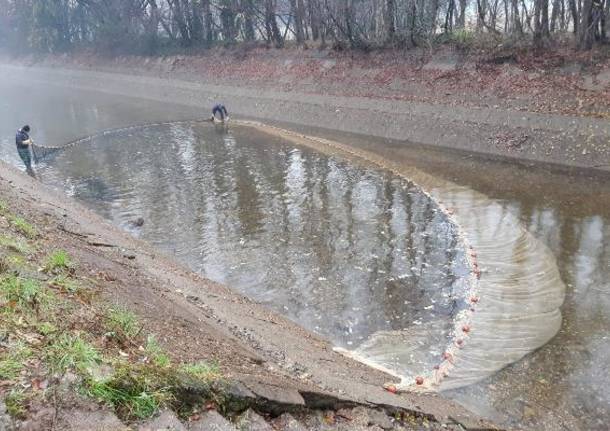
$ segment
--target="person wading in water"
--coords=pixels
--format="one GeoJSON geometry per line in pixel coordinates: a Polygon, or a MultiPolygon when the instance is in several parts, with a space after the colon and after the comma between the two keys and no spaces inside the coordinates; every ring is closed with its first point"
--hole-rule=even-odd
{"type": "Polygon", "coordinates": [[[217,104],[213,107],[212,112],[211,122],[212,120],[213,122],[216,118],[216,114],[218,113],[220,117],[220,121],[223,122],[225,121],[225,115],[227,122],[229,119],[228,112],[225,106],[221,104],[217,104]]]}
{"type": "Polygon", "coordinates": [[[31,175],[33,174],[32,163],[32,154],[31,150],[32,142],[29,136],[30,129],[30,125],[25,125],[17,132],[16,137],[16,143],[17,151],[25,166],[27,172],[31,175]]]}

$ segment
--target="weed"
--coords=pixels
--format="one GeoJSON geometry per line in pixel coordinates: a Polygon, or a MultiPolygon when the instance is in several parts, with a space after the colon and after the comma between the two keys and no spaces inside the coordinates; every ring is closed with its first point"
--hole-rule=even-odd
{"type": "Polygon", "coordinates": [[[141,329],[137,319],[136,315],[129,311],[119,307],[113,307],[108,310],[107,317],[107,325],[111,332],[111,335],[123,342],[133,338],[137,336],[141,329]]]}
{"type": "Polygon", "coordinates": [[[149,335],[147,338],[147,342],[146,344],[145,351],[149,357],[151,362],[155,365],[159,367],[166,367],[170,365],[171,361],[169,357],[158,343],[153,335],[149,335]]]}
{"type": "Polygon", "coordinates": [[[22,267],[26,265],[26,261],[23,256],[17,255],[13,255],[6,257],[6,261],[9,266],[16,267],[22,267]]]}
{"type": "Polygon", "coordinates": [[[46,336],[53,334],[53,333],[57,332],[58,328],[56,326],[51,323],[47,322],[42,322],[37,325],[36,329],[41,335],[46,336]]]}
{"type": "Polygon", "coordinates": [[[88,381],[88,395],[113,406],[120,417],[130,420],[135,419],[143,419],[151,416],[158,411],[161,406],[172,400],[171,389],[163,372],[158,373],[156,369],[142,365],[133,365],[127,364],[117,370],[111,379],[99,382],[88,381]]]}
{"type": "Polygon", "coordinates": [[[24,311],[29,311],[33,310],[37,312],[41,309],[45,309],[52,300],[52,296],[34,280],[26,279],[22,279],[15,276],[9,276],[0,279],[0,294],[10,303],[24,311]]]}
{"type": "Polygon", "coordinates": [[[221,376],[219,368],[217,364],[209,364],[202,361],[192,364],[182,364],[178,370],[188,375],[203,381],[214,381],[220,379],[221,376]]]}
{"type": "Polygon", "coordinates": [[[160,406],[156,396],[145,391],[140,391],[136,388],[127,388],[115,387],[109,382],[96,382],[90,384],[88,391],[89,395],[105,403],[113,406],[122,417],[133,419],[144,419],[150,417],[158,411],[160,406]]]}
{"type": "Polygon", "coordinates": [[[92,367],[101,361],[101,357],[95,347],[83,339],[78,335],[62,334],[54,343],[50,345],[47,351],[47,358],[52,368],[56,371],[63,372],[69,369],[73,369],[85,374],[92,367]]]}
{"type": "Polygon", "coordinates": [[[28,238],[35,238],[38,234],[36,228],[30,224],[23,218],[16,216],[12,216],[10,220],[11,225],[19,232],[28,238]]]}
{"type": "Polygon", "coordinates": [[[13,346],[9,347],[9,351],[4,354],[0,359],[0,380],[12,380],[17,378],[22,370],[25,366],[24,363],[34,352],[22,343],[18,343],[13,346]]]}
{"type": "Polygon", "coordinates": [[[222,404],[222,396],[214,388],[213,381],[202,379],[194,375],[203,371],[208,372],[209,366],[198,364],[193,365],[192,374],[188,374],[181,370],[174,367],[160,367],[153,364],[124,364],[117,369],[112,377],[104,381],[94,381],[90,379],[86,382],[88,394],[113,406],[119,417],[127,420],[140,419],[151,416],[162,407],[170,407],[182,416],[188,416],[194,409],[211,400],[222,404]]]}
{"type": "Polygon", "coordinates": [[[70,269],[73,265],[70,257],[66,251],[62,250],[56,250],[47,257],[44,267],[44,271],[55,273],[70,269]]]}
{"type": "Polygon", "coordinates": [[[0,256],[0,274],[3,274],[9,271],[10,269],[10,264],[7,259],[3,256],[0,256]]]}
{"type": "Polygon", "coordinates": [[[7,203],[3,200],[0,200],[0,215],[3,215],[8,213],[9,211],[7,203]]]}
{"type": "Polygon", "coordinates": [[[62,291],[71,294],[75,294],[79,292],[80,288],[79,283],[75,280],[69,277],[64,274],[60,274],[54,278],[49,282],[50,285],[58,288],[62,291]]]}
{"type": "Polygon", "coordinates": [[[6,406],[7,412],[11,417],[18,419],[22,419],[25,417],[27,410],[27,397],[23,391],[15,390],[14,389],[6,395],[4,402],[6,406]]]}
{"type": "Polygon", "coordinates": [[[30,254],[31,250],[27,243],[16,238],[6,235],[0,235],[0,247],[6,248],[7,250],[16,252],[22,254],[30,254]]]}

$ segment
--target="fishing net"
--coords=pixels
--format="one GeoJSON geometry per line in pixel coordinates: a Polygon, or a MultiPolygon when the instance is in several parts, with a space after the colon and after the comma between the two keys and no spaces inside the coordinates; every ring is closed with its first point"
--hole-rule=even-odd
{"type": "Polygon", "coordinates": [[[471,272],[468,287],[459,295],[470,305],[454,315],[452,329],[443,349],[437,349],[438,343],[431,343],[439,330],[432,325],[423,325],[400,331],[386,331],[375,333],[354,350],[337,349],[342,353],[402,379],[397,389],[441,391],[465,386],[486,378],[548,342],[559,331],[562,319],[560,309],[565,297],[565,286],[560,277],[555,258],[549,249],[526,229],[510,208],[474,190],[428,174],[414,167],[405,166],[364,150],[357,150],[339,143],[323,139],[307,137],[272,127],[262,127],[262,129],[315,148],[337,150],[372,162],[408,179],[417,185],[436,202],[449,221],[455,225],[464,248],[471,272]],[[421,356],[427,351],[436,355],[436,363],[426,370],[421,367],[430,363],[421,356]]]}
{"type": "Polygon", "coordinates": [[[49,160],[52,156],[64,149],[64,147],[49,147],[36,144],[32,144],[31,148],[32,150],[33,159],[36,164],[49,160]]]}

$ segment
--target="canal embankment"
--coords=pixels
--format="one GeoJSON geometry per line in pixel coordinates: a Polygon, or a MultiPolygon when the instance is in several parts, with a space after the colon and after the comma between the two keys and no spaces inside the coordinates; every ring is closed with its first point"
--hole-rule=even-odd
{"type": "Polygon", "coordinates": [[[142,57],[98,58],[91,56],[28,58],[6,60],[1,70],[4,75],[16,75],[27,82],[38,80],[48,85],[69,87],[176,104],[192,109],[192,118],[207,117],[214,103],[223,101],[233,115],[267,121],[280,122],[372,136],[400,142],[404,145],[419,144],[515,161],[524,164],[538,163],[603,172],[610,170],[609,127],[607,120],[608,74],[604,69],[570,75],[569,68],[542,69],[534,72],[507,65],[494,67],[462,62],[458,56],[403,60],[347,58],[329,54],[286,54],[254,52],[241,55],[178,56],[152,58],[142,57]],[[510,96],[505,93],[509,87],[513,90],[510,96]]]}

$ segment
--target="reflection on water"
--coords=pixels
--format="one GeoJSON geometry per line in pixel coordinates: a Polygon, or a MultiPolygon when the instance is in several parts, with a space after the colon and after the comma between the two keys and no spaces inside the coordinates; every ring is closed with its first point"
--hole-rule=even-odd
{"type": "Polygon", "coordinates": [[[377,331],[409,331],[408,342],[416,346],[407,358],[412,374],[431,368],[446,346],[454,315],[468,305],[463,301],[468,268],[453,226],[426,195],[401,178],[369,166],[359,166],[240,127],[228,134],[224,127],[173,125],[152,127],[104,136],[56,155],[51,163],[39,172],[42,180],[59,186],[117,224],[170,253],[210,279],[228,284],[345,347],[356,346],[377,331]],[[145,221],[143,228],[133,228],[130,222],[141,216],[145,221]]]}

